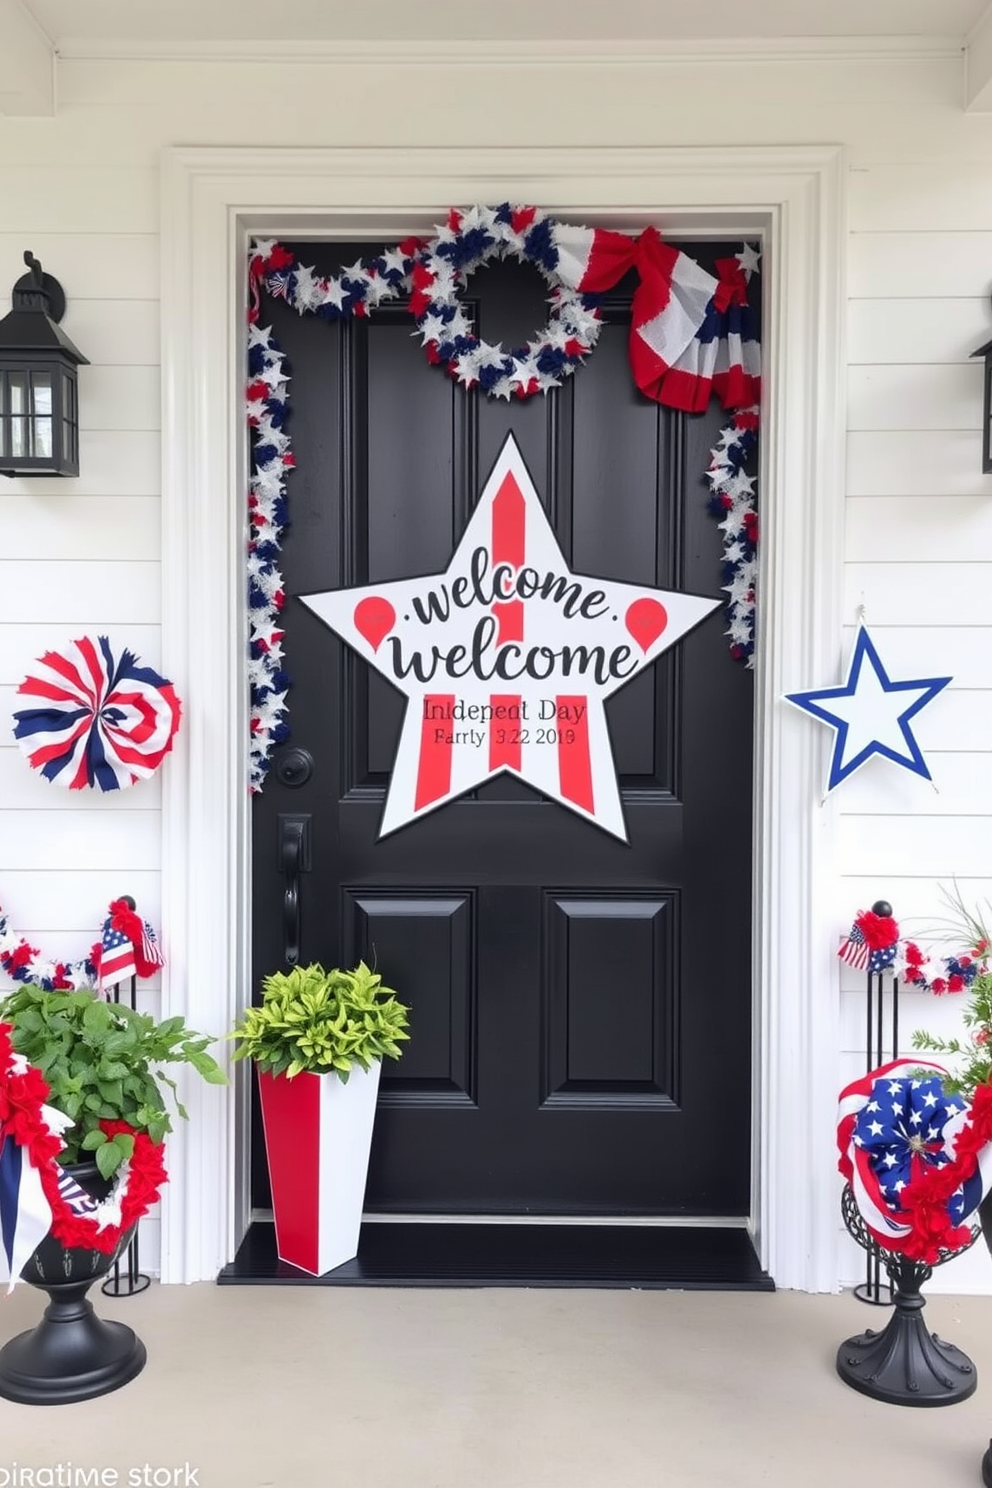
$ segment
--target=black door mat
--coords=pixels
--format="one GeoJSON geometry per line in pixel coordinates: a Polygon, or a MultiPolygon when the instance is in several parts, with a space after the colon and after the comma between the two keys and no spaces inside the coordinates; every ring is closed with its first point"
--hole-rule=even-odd
{"type": "Polygon", "coordinates": [[[362,1226],[357,1258],[317,1278],[277,1259],[273,1224],[253,1222],[233,1262],[222,1269],[217,1282],[227,1285],[295,1284],[324,1286],[593,1288],[775,1291],[773,1281],[761,1268],[745,1228],[478,1223],[367,1223],[362,1226]]]}

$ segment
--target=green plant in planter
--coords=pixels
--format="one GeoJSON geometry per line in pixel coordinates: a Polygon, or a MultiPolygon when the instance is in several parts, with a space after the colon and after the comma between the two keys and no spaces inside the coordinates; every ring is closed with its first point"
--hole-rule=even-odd
{"type": "Polygon", "coordinates": [[[317,963],[272,974],[262,981],[263,1004],[248,1009],[232,1035],[240,1043],[234,1059],[251,1058],[263,1072],[291,1077],[301,1073],[336,1073],[344,1083],[357,1063],[364,1071],[383,1057],[400,1058],[402,1041],[408,1040],[408,1010],[362,961],[355,970],[325,969],[317,963]]]}
{"type": "Polygon", "coordinates": [[[172,1127],[162,1087],[170,1088],[177,1114],[185,1120],[187,1113],[176,1096],[176,1082],[161,1069],[162,1064],[187,1064],[211,1084],[227,1084],[226,1076],[206,1050],[212,1040],[189,1029],[180,1015],[158,1022],[126,1005],[108,1002],[92,990],[48,991],[26,985],[0,1002],[0,1021],[11,1025],[11,1046],[41,1072],[50,1088],[49,1104],[76,1123],[62,1135],[66,1145],[59,1160],[66,1165],[93,1157],[103,1178],[110,1178],[133,1152],[134,1138],[124,1132],[109,1140],[98,1124],[104,1120],[120,1120],[160,1143],[172,1127]]]}

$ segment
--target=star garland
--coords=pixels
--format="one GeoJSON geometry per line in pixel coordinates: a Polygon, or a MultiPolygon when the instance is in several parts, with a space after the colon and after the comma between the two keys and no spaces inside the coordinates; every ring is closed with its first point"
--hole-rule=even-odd
{"type": "Polygon", "coordinates": [[[656,401],[693,412],[706,408],[712,390],[732,414],[709,458],[710,509],[724,533],[724,585],[731,655],[753,667],[758,534],[755,480],[745,469],[757,441],[760,358],[757,322],[748,305],[747,287],[761,257],[748,243],[734,257],[717,261],[718,279],[708,278],[685,254],[666,248],[653,228],[634,240],[604,230],[562,226],[534,207],[504,204],[453,211],[432,240],[409,238],[378,256],[329,276],[319,276],[274,240],[258,240],[250,248],[247,416],[252,446],[249,509],[248,569],[250,734],[249,789],[260,792],[274,747],[289,738],[281,615],[285,597],[278,556],[288,523],[286,480],[295,463],[285,426],[290,378],[284,353],[260,318],[263,291],[296,309],[331,321],[366,315],[378,305],[406,294],[429,360],[442,367],[461,385],[497,398],[530,397],[559,386],[590,355],[600,331],[597,290],[633,265],[643,276],[635,307],[631,357],[637,385],[656,401]],[[456,296],[471,271],[494,258],[511,256],[536,265],[551,287],[551,311],[546,332],[510,354],[475,337],[456,296]],[[645,353],[645,333],[663,324],[659,343],[645,353]],[[667,286],[657,276],[659,256],[670,279],[667,286]]]}
{"type": "Polygon", "coordinates": [[[755,477],[747,474],[746,465],[757,443],[758,409],[754,407],[736,412],[722,430],[718,444],[712,449],[706,478],[711,486],[710,509],[723,533],[724,555],[723,588],[729,597],[725,606],[731,654],[750,668],[754,667],[758,529],[755,477]]]}

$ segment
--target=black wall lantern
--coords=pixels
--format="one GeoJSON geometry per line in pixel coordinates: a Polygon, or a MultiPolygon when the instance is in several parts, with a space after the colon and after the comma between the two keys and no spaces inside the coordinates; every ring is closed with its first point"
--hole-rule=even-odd
{"type": "Polygon", "coordinates": [[[65,296],[57,280],[42,271],[42,266],[29,250],[23,254],[30,271],[15,283],[12,293],[13,310],[0,321],[0,473],[10,476],[75,476],[79,474],[77,367],[88,362],[58,325],[65,311],[65,296]]]}
{"type": "Polygon", "coordinates": [[[992,339],[970,355],[984,358],[984,389],[982,435],[982,445],[983,473],[992,473],[992,339]]]}

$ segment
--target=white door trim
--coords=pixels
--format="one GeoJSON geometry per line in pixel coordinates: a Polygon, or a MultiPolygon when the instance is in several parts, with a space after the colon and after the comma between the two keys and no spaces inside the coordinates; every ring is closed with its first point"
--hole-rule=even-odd
{"type": "MultiPolygon", "coordinates": [[[[166,1014],[182,1010],[193,1027],[224,1034],[248,999],[249,879],[245,728],[243,573],[245,463],[243,419],[244,243],[249,232],[277,235],[397,234],[428,230],[452,204],[509,199],[535,202],[558,216],[622,228],[654,223],[677,234],[763,233],[766,369],[761,478],[762,542],[756,750],[754,1233],[763,1262],[781,1286],[824,1291],[836,1288],[836,1187],[832,1155],[838,1040],[838,985],[832,937],[832,803],[820,804],[825,749],[820,734],[779,701],[783,691],[831,676],[839,661],[844,449],[844,165],[839,147],[708,149],[176,149],[164,156],[162,200],[163,450],[163,663],[186,698],[186,724],[166,777],[163,813],[163,922],[170,953],[163,995],[166,1014]]],[[[170,1181],[163,1201],[162,1280],[209,1280],[232,1255],[247,1219],[246,1080],[240,1074],[228,1093],[190,1081],[184,1091],[191,1118],[170,1140],[170,1181]]]]}

